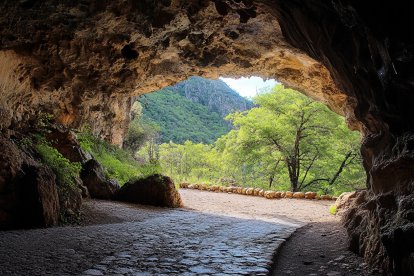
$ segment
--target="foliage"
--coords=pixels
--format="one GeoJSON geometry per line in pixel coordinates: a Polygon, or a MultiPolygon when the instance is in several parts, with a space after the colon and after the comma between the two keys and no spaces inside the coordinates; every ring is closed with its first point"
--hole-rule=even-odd
{"type": "MultiPolygon", "coordinates": [[[[214,142],[217,138],[226,133],[231,129],[231,125],[224,120],[224,117],[231,112],[239,110],[245,110],[252,107],[252,102],[240,96],[223,82],[219,80],[209,80],[197,77],[193,77],[188,80],[162,90],[141,96],[139,101],[143,107],[143,115],[140,121],[146,124],[152,123],[159,126],[161,142],[166,143],[172,141],[176,143],[183,143],[187,140],[197,143],[201,142],[210,144],[214,142]]],[[[134,129],[130,132],[143,133],[137,130],[144,128],[135,119],[130,126],[134,129]]],[[[135,137],[140,137],[136,133],[135,137]]]]}
{"type": "Polygon", "coordinates": [[[139,100],[144,106],[144,116],[157,123],[160,127],[160,136],[161,142],[166,142],[173,141],[181,143],[188,139],[197,142],[212,143],[220,136],[228,132],[229,127],[222,117],[217,113],[208,111],[207,107],[193,102],[180,95],[172,93],[167,90],[162,90],[145,96],[139,100]]]}
{"type": "Polygon", "coordinates": [[[335,205],[331,205],[329,208],[329,210],[330,214],[335,215],[337,212],[337,207],[335,205]]]}
{"type": "Polygon", "coordinates": [[[188,141],[182,144],[168,143],[161,144],[159,148],[159,161],[164,172],[173,177],[177,181],[201,181],[213,183],[222,177],[235,179],[238,185],[285,190],[313,190],[323,194],[337,194],[365,186],[365,174],[362,167],[358,149],[360,140],[359,133],[350,131],[347,127],[344,119],[331,111],[325,106],[311,100],[305,96],[291,89],[286,89],[280,85],[271,92],[260,95],[255,98],[256,107],[248,111],[242,112],[236,112],[226,117],[234,124],[234,129],[218,139],[214,145],[207,145],[200,143],[193,143],[188,141]]]}
{"type": "Polygon", "coordinates": [[[58,151],[43,140],[39,140],[35,147],[37,152],[40,156],[44,164],[48,166],[55,173],[57,182],[57,188],[60,200],[65,201],[69,196],[70,191],[77,189],[76,182],[76,178],[78,178],[80,174],[81,168],[81,164],[77,162],[71,162],[63,156],[58,151]]]}
{"type": "Polygon", "coordinates": [[[91,134],[90,131],[86,131],[79,134],[78,137],[82,149],[91,153],[96,160],[103,166],[107,178],[118,180],[122,185],[132,178],[139,178],[154,174],[159,172],[159,166],[156,164],[143,164],[134,159],[133,155],[128,151],[123,150],[100,139],[91,134]]]}
{"type": "Polygon", "coordinates": [[[129,125],[129,129],[124,141],[123,148],[132,151],[130,152],[135,152],[141,148],[146,142],[151,140],[158,143],[159,137],[159,133],[160,129],[158,125],[155,123],[142,118],[142,106],[138,101],[133,104],[133,114],[134,118],[129,125]]]}

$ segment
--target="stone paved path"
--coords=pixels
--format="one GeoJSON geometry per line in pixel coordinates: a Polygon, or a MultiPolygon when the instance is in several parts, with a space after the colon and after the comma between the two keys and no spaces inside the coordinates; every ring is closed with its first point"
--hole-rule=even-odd
{"type": "MultiPolygon", "coordinates": [[[[105,224],[19,231],[0,232],[0,275],[208,275],[265,275],[269,272],[275,251],[283,242],[299,225],[276,217],[255,215],[255,218],[247,219],[236,210],[232,211],[226,208],[225,215],[206,213],[188,209],[166,209],[99,201],[86,202],[87,207],[101,213],[109,213],[116,218],[105,224]]],[[[234,198],[241,200],[237,195],[226,195],[230,201],[234,198]]],[[[215,204],[210,199],[205,204],[215,204]]]]}

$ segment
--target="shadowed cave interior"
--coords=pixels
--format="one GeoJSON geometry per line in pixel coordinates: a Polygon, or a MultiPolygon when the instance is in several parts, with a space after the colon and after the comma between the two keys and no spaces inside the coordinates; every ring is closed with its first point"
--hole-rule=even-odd
{"type": "MultiPolygon", "coordinates": [[[[29,146],[23,150],[13,141],[20,140],[40,127],[34,123],[43,114],[52,114],[61,125],[68,128],[77,128],[90,123],[95,134],[114,144],[121,145],[130,119],[132,97],[176,83],[193,75],[211,78],[220,76],[237,77],[255,75],[275,79],[327,105],[336,112],[346,116],[349,126],[362,132],[364,137],[361,149],[368,178],[366,192],[361,193],[343,219],[348,233],[351,250],[363,256],[370,265],[379,267],[388,275],[414,275],[413,172],[413,138],[414,121],[412,112],[414,78],[413,71],[413,21],[408,4],[403,1],[363,2],[349,0],[339,1],[283,1],[279,0],[203,1],[63,1],[59,4],[48,0],[8,1],[0,2],[0,122],[2,154],[0,158],[0,220],[5,229],[23,219],[26,227],[56,225],[59,206],[54,176],[50,169],[39,163],[29,146]]],[[[72,199],[59,205],[79,207],[81,203],[80,195],[73,195],[72,199]]],[[[77,142],[70,138],[60,138],[60,143],[73,150],[77,142]]]]}

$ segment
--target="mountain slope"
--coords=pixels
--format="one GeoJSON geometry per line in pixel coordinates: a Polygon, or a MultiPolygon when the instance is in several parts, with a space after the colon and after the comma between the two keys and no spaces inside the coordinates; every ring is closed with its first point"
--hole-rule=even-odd
{"type": "Polygon", "coordinates": [[[192,77],[187,80],[179,83],[174,86],[168,87],[168,89],[185,97],[193,102],[202,104],[207,107],[211,111],[219,113],[223,117],[235,111],[242,111],[250,109],[253,105],[252,102],[240,96],[237,92],[232,89],[224,82],[220,80],[212,80],[199,77],[192,77]]]}
{"type": "Polygon", "coordinates": [[[193,77],[188,80],[167,88],[140,97],[139,100],[143,108],[143,119],[154,122],[160,126],[160,134],[161,142],[167,142],[172,141],[176,143],[182,143],[188,140],[195,142],[212,143],[218,138],[230,130],[230,125],[223,118],[231,112],[248,110],[253,106],[252,102],[242,97],[220,80],[209,80],[197,77],[193,77]]]}

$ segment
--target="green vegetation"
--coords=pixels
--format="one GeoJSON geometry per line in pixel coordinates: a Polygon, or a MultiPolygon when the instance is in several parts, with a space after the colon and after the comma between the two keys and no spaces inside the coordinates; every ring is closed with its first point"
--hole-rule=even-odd
{"type": "Polygon", "coordinates": [[[71,162],[60,154],[57,150],[48,144],[44,139],[40,139],[35,146],[37,153],[41,156],[42,162],[52,170],[56,176],[57,191],[61,205],[60,212],[60,219],[62,222],[66,222],[65,211],[65,202],[70,201],[71,194],[78,189],[77,184],[77,177],[78,179],[80,174],[81,168],[81,164],[77,162],[71,162]]]}
{"type": "MultiPolygon", "coordinates": [[[[248,111],[231,113],[227,118],[234,129],[218,138],[214,145],[188,141],[181,144],[172,142],[157,145],[154,141],[145,143],[135,155],[145,161],[160,164],[163,172],[171,177],[176,181],[216,183],[220,178],[234,179],[238,185],[278,190],[306,191],[310,190],[325,194],[336,194],[363,187],[366,179],[359,154],[360,133],[348,130],[344,119],[331,111],[324,105],[313,101],[298,92],[279,85],[270,92],[259,95],[254,100],[256,107],[248,111]]],[[[181,120],[185,120],[186,106],[181,106],[176,112],[183,112],[181,120]]],[[[165,100],[160,92],[157,97],[165,100]]],[[[172,102],[159,103],[165,106],[172,102]]],[[[164,108],[159,108],[159,113],[164,108]]]]}
{"type": "Polygon", "coordinates": [[[217,113],[213,112],[209,112],[207,107],[193,102],[180,95],[172,93],[167,90],[162,90],[145,96],[145,98],[140,100],[145,107],[144,111],[144,115],[152,121],[159,125],[160,129],[160,138],[161,142],[176,141],[174,142],[182,143],[187,140],[191,140],[197,142],[212,143],[219,137],[229,131],[229,127],[221,116],[217,113]]]}
{"type": "MultiPolygon", "coordinates": [[[[138,100],[142,107],[142,116],[136,116],[131,125],[132,128],[131,133],[135,132],[135,137],[139,137],[138,133],[145,133],[145,125],[152,129],[159,128],[159,135],[158,140],[163,143],[167,143],[171,141],[175,143],[183,143],[188,140],[197,143],[205,143],[209,144],[213,143],[216,139],[225,134],[231,129],[231,124],[225,121],[224,117],[231,112],[246,110],[252,108],[252,103],[239,95],[220,80],[209,80],[197,77],[193,77],[188,80],[162,90],[141,96],[138,100]]],[[[141,107],[135,105],[134,112],[138,110],[141,114],[141,107]]],[[[126,139],[128,143],[132,139],[126,139]]]]}
{"type": "Polygon", "coordinates": [[[331,205],[329,208],[329,210],[330,214],[335,215],[337,212],[337,207],[335,205],[331,205]]]}
{"type": "Polygon", "coordinates": [[[92,155],[104,168],[107,179],[115,179],[122,185],[132,178],[140,178],[161,172],[158,164],[143,164],[134,159],[132,154],[129,151],[123,150],[100,139],[91,134],[88,130],[79,134],[78,137],[82,149],[92,154],[92,155]]]}
{"type": "Polygon", "coordinates": [[[81,168],[81,164],[77,162],[71,162],[60,154],[56,149],[49,145],[45,142],[39,142],[36,146],[36,150],[41,157],[43,163],[53,170],[56,176],[57,180],[58,188],[62,189],[63,191],[67,188],[71,188],[76,187],[76,183],[75,179],[79,176],[81,168]]]}

